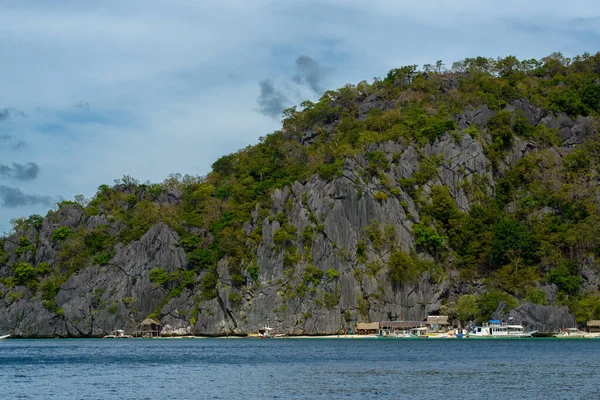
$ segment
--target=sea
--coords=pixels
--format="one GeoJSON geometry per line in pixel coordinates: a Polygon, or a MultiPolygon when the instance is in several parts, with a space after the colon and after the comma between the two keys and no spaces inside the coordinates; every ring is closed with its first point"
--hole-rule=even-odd
{"type": "Polygon", "coordinates": [[[314,399],[600,399],[600,339],[584,340],[554,339],[468,340],[336,339],[291,339],[214,338],[210,339],[49,339],[43,340],[11,339],[0,341],[0,399],[314,399]]]}

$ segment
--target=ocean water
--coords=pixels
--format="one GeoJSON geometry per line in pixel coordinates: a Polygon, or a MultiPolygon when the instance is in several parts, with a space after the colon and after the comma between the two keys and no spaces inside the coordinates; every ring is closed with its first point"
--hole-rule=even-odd
{"type": "Polygon", "coordinates": [[[489,340],[275,339],[207,339],[119,340],[51,339],[47,340],[7,340],[0,342],[0,399],[377,399],[381,398],[456,399],[600,399],[600,340],[555,340],[551,339],[489,340]]]}

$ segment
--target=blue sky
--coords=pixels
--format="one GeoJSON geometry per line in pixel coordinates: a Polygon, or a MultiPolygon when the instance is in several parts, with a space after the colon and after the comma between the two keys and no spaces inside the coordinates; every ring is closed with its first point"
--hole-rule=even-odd
{"type": "Polygon", "coordinates": [[[251,144],[280,126],[279,107],[319,98],[320,91],[385,75],[389,69],[404,65],[432,63],[440,59],[448,64],[466,57],[515,55],[520,58],[542,57],[558,50],[568,56],[600,50],[600,2],[587,0],[559,1],[459,1],[404,2],[388,0],[277,0],[192,1],[188,0],[87,0],[24,0],[0,2],[0,50],[3,55],[0,65],[0,232],[10,230],[10,219],[35,213],[44,215],[54,202],[81,194],[92,196],[99,185],[129,174],[143,181],[161,182],[171,172],[205,175],[216,158],[251,144]]]}

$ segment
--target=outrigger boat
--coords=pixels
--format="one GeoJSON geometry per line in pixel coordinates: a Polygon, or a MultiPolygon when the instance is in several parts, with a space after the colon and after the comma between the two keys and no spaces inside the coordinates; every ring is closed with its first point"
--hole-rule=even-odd
{"type": "Polygon", "coordinates": [[[258,334],[259,338],[273,338],[275,337],[275,333],[273,328],[267,327],[263,327],[265,328],[260,329],[258,334]]]}
{"type": "Polygon", "coordinates": [[[555,338],[568,339],[589,339],[600,338],[600,333],[590,333],[582,331],[577,328],[567,328],[559,334],[554,335],[555,338]]]}
{"type": "Polygon", "coordinates": [[[582,331],[577,328],[566,328],[565,330],[558,334],[554,335],[555,338],[567,338],[571,339],[576,338],[584,338],[586,337],[586,333],[582,331]]]}
{"type": "Polygon", "coordinates": [[[134,337],[130,335],[126,335],[124,331],[125,330],[114,330],[108,335],[106,335],[102,338],[105,339],[133,339],[134,337]]]}
{"type": "Polygon", "coordinates": [[[471,328],[468,334],[468,338],[531,338],[533,334],[537,332],[536,330],[527,332],[524,331],[524,326],[517,324],[506,324],[499,320],[490,320],[480,326],[476,326],[471,328]]]}
{"type": "Polygon", "coordinates": [[[288,336],[284,334],[277,334],[274,328],[273,328],[266,326],[264,328],[260,329],[259,330],[258,338],[283,338],[288,336]]]}
{"type": "Polygon", "coordinates": [[[428,328],[424,327],[418,327],[407,330],[400,331],[396,331],[390,336],[397,339],[424,339],[428,338],[428,328]]]}

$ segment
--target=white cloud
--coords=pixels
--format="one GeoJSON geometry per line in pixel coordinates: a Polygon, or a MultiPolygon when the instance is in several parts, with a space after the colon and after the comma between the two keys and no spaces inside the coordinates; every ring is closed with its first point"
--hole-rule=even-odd
{"type": "MultiPolygon", "coordinates": [[[[203,174],[218,157],[255,142],[257,138],[278,128],[279,123],[258,113],[259,82],[268,79],[285,84],[295,75],[296,59],[302,54],[312,57],[329,70],[327,88],[385,75],[388,69],[401,65],[455,60],[476,55],[495,56],[513,54],[523,57],[540,57],[556,50],[570,55],[597,50],[599,5],[589,0],[571,1],[567,8],[562,1],[510,1],[501,5],[491,1],[461,1],[402,2],[389,0],[251,1],[134,0],[128,1],[106,0],[99,2],[29,0],[0,4],[0,50],[4,56],[0,68],[0,108],[13,107],[24,112],[26,117],[13,116],[9,121],[0,121],[0,135],[8,134],[28,144],[19,151],[0,145],[0,164],[35,162],[40,168],[39,179],[23,183],[19,189],[31,195],[69,198],[78,192],[90,196],[98,185],[127,174],[159,182],[171,172],[203,174]],[[74,111],[80,102],[90,103],[90,119],[74,111]],[[574,18],[587,18],[574,24],[574,18]]],[[[34,212],[44,213],[45,207],[0,209],[0,228],[6,229],[9,218],[34,212]]],[[[291,85],[292,97],[313,96],[309,89],[291,85]]]]}

